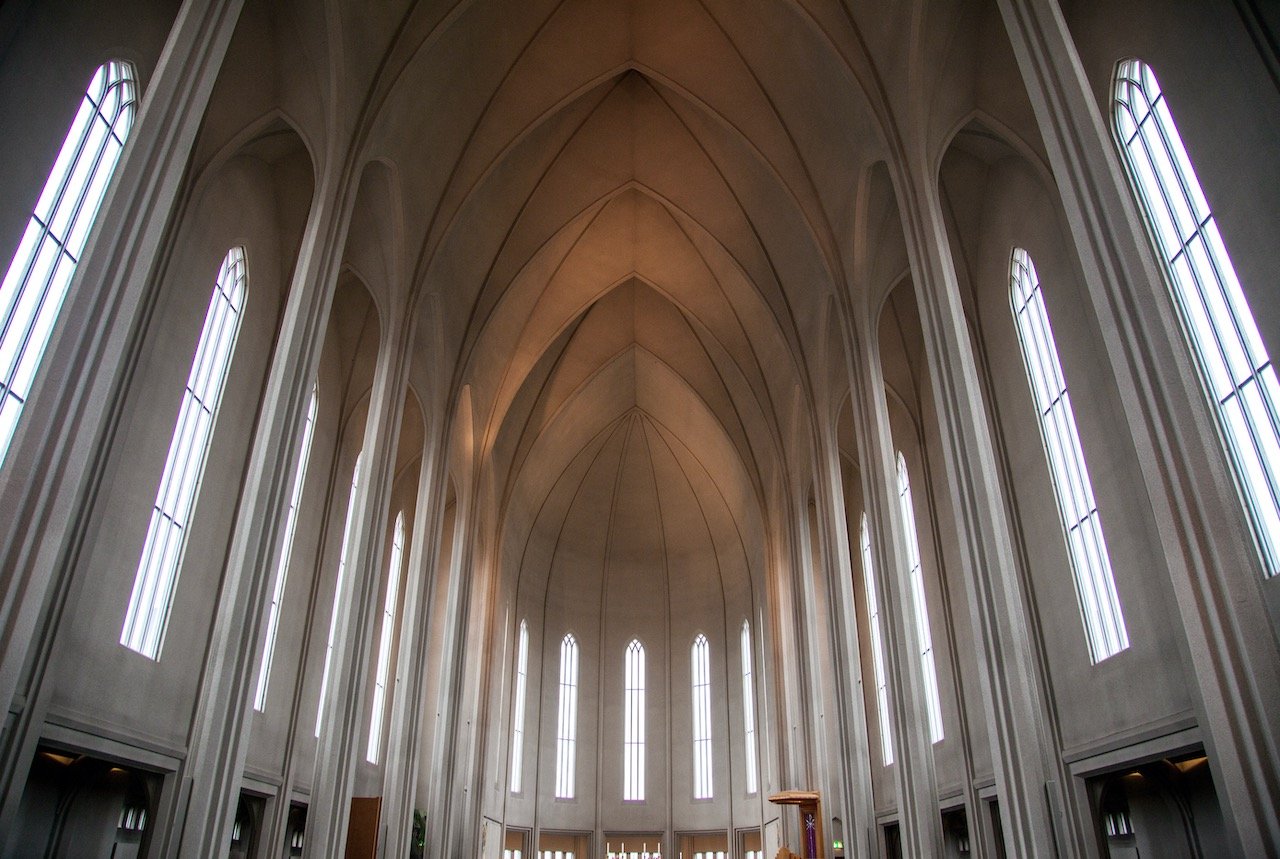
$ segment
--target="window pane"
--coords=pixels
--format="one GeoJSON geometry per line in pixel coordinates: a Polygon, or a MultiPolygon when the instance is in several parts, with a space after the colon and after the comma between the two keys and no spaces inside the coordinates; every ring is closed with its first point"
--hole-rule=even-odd
{"type": "Polygon", "coordinates": [[[571,633],[562,638],[559,695],[559,707],[557,725],[557,748],[555,798],[572,799],[575,794],[575,763],[578,668],[578,644],[571,633]]]}
{"type": "Polygon", "coordinates": [[[216,415],[226,381],[240,321],[246,282],[243,248],[230,249],[219,272],[180,408],[152,515],[152,526],[144,545],[120,640],[122,644],[153,659],[158,659],[182,557],[189,522],[211,444],[216,415]]]}
{"type": "Polygon", "coordinates": [[[1099,514],[1090,481],[1065,380],[1034,264],[1025,250],[1016,248],[1012,254],[1010,288],[1013,314],[1036,407],[1057,505],[1064,531],[1091,660],[1096,663],[1128,647],[1127,633],[1113,578],[1099,514]]]}
{"type": "Polygon", "coordinates": [[[917,530],[907,470],[903,456],[900,452],[897,457],[897,472],[902,518],[906,532],[909,572],[917,628],[932,742],[937,743],[944,738],[939,695],[928,614],[918,544],[917,530]]]}
{"type": "Polygon", "coordinates": [[[1273,369],[1216,223],[1153,71],[1139,60],[1125,60],[1117,68],[1112,118],[1130,179],[1166,269],[1168,282],[1208,395],[1216,411],[1222,438],[1267,576],[1280,574],[1280,549],[1276,541],[1275,523],[1280,520],[1280,461],[1269,452],[1280,449],[1280,404],[1273,385],[1265,381],[1273,369]],[[1172,207],[1186,210],[1180,222],[1186,229],[1178,241],[1170,241],[1166,210],[1172,207]],[[1249,395],[1236,395],[1252,387],[1249,395]]]}
{"type": "Polygon", "coordinates": [[[512,735],[512,758],[510,790],[514,793],[519,793],[522,789],[523,742],[527,680],[528,644],[528,629],[525,621],[521,620],[518,637],[512,735]]]}
{"type": "Polygon", "coordinates": [[[278,631],[281,607],[293,542],[297,524],[297,518],[313,434],[318,405],[317,387],[313,384],[307,413],[303,426],[298,460],[295,470],[289,504],[286,512],[283,533],[281,554],[275,572],[268,618],[265,650],[258,677],[254,708],[260,712],[265,709],[268,682],[278,631]]]}
{"type": "Polygon", "coordinates": [[[645,798],[644,781],[645,717],[645,655],[643,645],[637,640],[633,639],[628,646],[625,654],[624,677],[624,708],[623,800],[640,801],[645,798]]]}
{"type": "Polygon", "coordinates": [[[880,617],[867,517],[864,513],[861,519],[860,536],[863,576],[867,601],[876,691],[877,706],[883,765],[888,766],[894,762],[892,728],[889,718],[887,684],[880,617]]]}
{"type": "Polygon", "coordinates": [[[330,622],[314,736],[319,739],[326,693],[337,628],[337,623],[346,570],[350,535],[353,522],[359,487],[359,476],[363,452],[358,455],[354,466],[342,541],[341,545],[338,571],[335,583],[334,600],[330,622]]]}
{"type": "Polygon", "coordinates": [[[379,757],[383,722],[388,693],[388,680],[398,603],[398,593],[402,571],[405,539],[404,514],[399,512],[395,521],[388,568],[388,575],[375,676],[375,688],[371,714],[371,725],[366,758],[369,763],[377,763],[379,757]]]}
{"type": "Polygon", "coordinates": [[[750,795],[758,792],[758,766],[755,731],[755,716],[753,670],[753,646],[749,622],[744,620],[741,632],[741,650],[743,693],[746,774],[747,793],[750,795]]]}
{"type": "Polygon", "coordinates": [[[23,236],[0,286],[0,461],[2,465],[45,348],[60,311],[81,252],[102,201],[135,115],[136,77],[130,64],[112,61],[97,69],[52,167],[23,236]]]}
{"type": "Polygon", "coordinates": [[[711,716],[709,644],[705,634],[699,634],[695,639],[691,653],[694,799],[709,799],[713,797],[711,716]]]}

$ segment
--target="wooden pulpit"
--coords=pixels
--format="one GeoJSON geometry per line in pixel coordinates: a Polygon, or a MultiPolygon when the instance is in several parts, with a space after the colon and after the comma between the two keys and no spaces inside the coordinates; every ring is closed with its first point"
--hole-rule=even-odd
{"type": "Polygon", "coordinates": [[[788,856],[796,856],[800,859],[826,859],[819,794],[815,791],[790,790],[777,793],[769,797],[770,802],[781,805],[793,805],[798,807],[800,816],[802,844],[800,854],[792,854],[784,847],[788,856]]]}

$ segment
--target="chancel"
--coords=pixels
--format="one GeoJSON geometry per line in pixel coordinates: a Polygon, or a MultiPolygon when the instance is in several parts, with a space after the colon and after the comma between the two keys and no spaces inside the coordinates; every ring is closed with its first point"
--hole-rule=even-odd
{"type": "Polygon", "coordinates": [[[802,857],[1280,857],[1280,385],[1270,356],[1280,345],[1280,5],[1259,0],[122,0],[9,0],[0,14],[0,511],[0,857],[763,859],[802,857]]]}

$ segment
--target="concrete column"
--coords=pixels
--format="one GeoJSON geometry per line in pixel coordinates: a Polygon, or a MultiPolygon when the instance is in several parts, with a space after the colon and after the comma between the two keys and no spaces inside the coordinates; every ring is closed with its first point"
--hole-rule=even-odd
{"type": "MultiPolygon", "coordinates": [[[[801,681],[802,651],[797,620],[799,593],[791,584],[794,553],[786,539],[769,540],[766,559],[764,610],[759,632],[764,659],[756,668],[759,696],[757,711],[768,715],[761,721],[761,730],[772,724],[770,743],[775,755],[762,757],[761,799],[766,803],[769,793],[811,783],[810,749],[806,697],[809,693],[801,681]]],[[[782,844],[799,844],[800,840],[797,815],[781,814],[779,832],[782,844]]],[[[789,526],[790,514],[779,503],[768,514],[768,533],[780,533],[789,526]]],[[[776,476],[769,495],[776,498],[781,492],[776,476]]],[[[766,819],[776,806],[766,806],[766,819]]]]}
{"type": "MultiPolygon", "coordinates": [[[[865,834],[875,835],[874,804],[869,763],[872,759],[863,697],[860,652],[847,519],[833,416],[818,429],[817,478],[817,508],[831,561],[827,566],[826,584],[830,609],[831,647],[835,656],[833,672],[838,701],[837,714],[841,749],[837,757],[839,774],[844,782],[848,805],[844,816],[847,840],[868,848],[865,834]],[[854,833],[864,834],[855,840],[854,833]]],[[[856,855],[858,851],[850,847],[846,855],[856,855]]]]}
{"type": "MultiPolygon", "coordinates": [[[[959,565],[965,584],[981,676],[1007,852],[1020,857],[1056,856],[1053,816],[1061,817],[1064,807],[1061,766],[1051,734],[1042,683],[1027,621],[1028,603],[1016,563],[1006,507],[999,481],[995,454],[937,188],[931,172],[921,169],[900,172],[895,178],[939,424],[944,464],[960,542],[959,565]]],[[[1075,849],[1061,845],[1064,855],[1075,855],[1075,849]]]]}
{"type": "Polygon", "coordinates": [[[370,706],[364,677],[372,670],[373,636],[381,610],[382,560],[398,439],[402,418],[414,330],[403,312],[391,312],[382,321],[385,334],[381,341],[364,436],[363,456],[347,551],[345,580],[335,600],[337,615],[334,647],[326,696],[322,702],[323,716],[304,854],[310,858],[340,859],[345,853],[350,801],[355,773],[366,750],[365,715],[370,706]]]}
{"type": "Polygon", "coordinates": [[[12,822],[47,705],[45,683],[59,622],[79,591],[73,570],[98,489],[103,463],[115,440],[116,418],[141,341],[141,329],[158,290],[154,275],[165,252],[172,218],[192,148],[244,0],[185,0],[144,97],[139,115],[77,270],[7,459],[10,465],[0,472],[0,703],[6,710],[0,739],[0,832],[13,832],[12,822]]]}
{"type": "MultiPolygon", "coordinates": [[[[281,526],[299,453],[297,446],[319,360],[350,216],[350,197],[341,170],[329,169],[322,175],[306,226],[267,381],[219,594],[186,762],[181,771],[184,819],[175,820],[176,834],[165,853],[182,856],[213,856],[225,853],[235,815],[251,724],[252,697],[265,645],[264,637],[272,574],[283,550],[281,526]]],[[[282,787],[283,815],[288,813],[287,785],[282,787]]]]}
{"type": "Polygon", "coordinates": [[[1275,717],[1275,702],[1280,700],[1280,648],[1262,596],[1261,573],[1226,460],[1189,355],[1179,339],[1176,312],[1123,174],[1116,149],[1092,94],[1056,0],[999,0],[999,6],[1037,119],[1075,242],[1088,292],[1134,440],[1164,552],[1151,574],[1168,576],[1182,620],[1198,713],[1229,838],[1238,856],[1280,856],[1280,722],[1275,717]]]}
{"type": "Polygon", "coordinates": [[[906,532],[901,516],[896,476],[895,453],[891,435],[884,382],[876,338],[867,332],[858,339],[852,364],[853,414],[861,455],[863,484],[883,629],[884,653],[895,761],[894,768],[903,855],[909,857],[942,856],[943,842],[923,669],[907,563],[906,532]]]}
{"type": "Polygon", "coordinates": [[[462,687],[464,662],[466,657],[466,638],[474,577],[465,573],[471,566],[473,536],[470,529],[471,513],[468,494],[458,496],[446,592],[445,627],[442,631],[444,644],[437,672],[439,678],[437,711],[440,715],[433,737],[430,765],[436,776],[431,782],[427,805],[427,814],[435,836],[429,838],[425,855],[431,859],[451,859],[456,855],[464,855],[456,848],[467,833],[458,832],[458,823],[453,816],[455,807],[463,805],[465,801],[455,796],[458,786],[468,784],[459,777],[457,746],[463,701],[462,687]]]}
{"type": "Polygon", "coordinates": [[[385,833],[381,855],[387,859],[404,859],[408,854],[417,780],[424,750],[421,746],[423,714],[431,703],[424,701],[427,686],[428,654],[431,634],[432,598],[437,592],[434,575],[442,542],[440,532],[446,487],[444,476],[444,448],[442,422],[435,420],[424,449],[418,489],[418,500],[405,594],[395,693],[393,699],[383,781],[383,816],[385,833]]]}

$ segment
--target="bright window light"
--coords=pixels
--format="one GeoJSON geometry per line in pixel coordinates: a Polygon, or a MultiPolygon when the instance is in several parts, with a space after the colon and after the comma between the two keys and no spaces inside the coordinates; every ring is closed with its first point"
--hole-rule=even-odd
{"type": "Polygon", "coordinates": [[[744,720],[745,757],[746,767],[746,784],[748,796],[758,792],[758,767],[755,724],[752,641],[749,622],[744,620],[741,631],[741,648],[744,720]]]}
{"type": "Polygon", "coordinates": [[[512,793],[520,793],[522,788],[523,745],[527,683],[529,633],[526,621],[522,619],[519,625],[516,665],[515,690],[512,723],[512,759],[510,789],[512,793]]]}
{"type": "Polygon", "coordinates": [[[375,677],[375,689],[372,707],[370,733],[366,758],[369,763],[378,763],[385,710],[388,694],[388,681],[398,602],[398,594],[402,570],[405,539],[404,515],[401,511],[396,517],[390,554],[387,585],[381,629],[375,677]]]}
{"type": "Polygon", "coordinates": [[[297,516],[311,445],[318,404],[317,386],[313,384],[306,417],[302,429],[298,462],[295,470],[289,505],[286,511],[281,555],[275,572],[268,618],[265,650],[260,668],[255,696],[254,709],[261,712],[265,709],[269,676],[278,632],[281,607],[286,583],[286,579],[297,522],[297,516]]]}
{"type": "Polygon", "coordinates": [[[567,633],[562,640],[559,685],[559,704],[557,724],[556,770],[555,799],[573,799],[575,794],[575,764],[579,651],[578,645],[572,633],[567,633]]]}
{"type": "Polygon", "coordinates": [[[23,236],[0,285],[0,465],[4,459],[71,280],[133,122],[136,108],[136,75],[131,64],[113,60],[97,68],[54,163],[23,236]]]}
{"type": "Polygon", "coordinates": [[[220,268],[184,392],[128,606],[120,640],[122,644],[152,659],[158,659],[188,534],[188,528],[212,439],[213,430],[242,316],[247,277],[244,250],[238,247],[230,249],[220,268]]]}
{"type": "Polygon", "coordinates": [[[626,649],[624,663],[624,744],[623,767],[623,800],[642,801],[645,797],[645,653],[643,645],[634,638],[626,649]]]}
{"type": "Polygon", "coordinates": [[[899,451],[897,458],[897,473],[902,517],[907,539],[908,562],[916,623],[918,631],[920,653],[932,742],[936,743],[944,739],[939,694],[919,549],[918,538],[911,493],[905,460],[899,451]]]}
{"type": "Polygon", "coordinates": [[[883,765],[888,766],[894,762],[892,727],[889,718],[887,683],[887,675],[884,662],[883,641],[867,517],[864,512],[861,518],[860,537],[863,574],[868,610],[880,734],[883,765]]]}
{"type": "Polygon", "coordinates": [[[1209,206],[1153,71],[1139,60],[1123,60],[1117,67],[1113,112],[1114,130],[1155,246],[1160,254],[1185,333],[1199,364],[1204,389],[1216,411],[1218,423],[1267,576],[1280,574],[1280,384],[1209,206]]]}
{"type": "Polygon", "coordinates": [[[699,632],[691,650],[694,799],[711,799],[713,795],[712,761],[711,702],[711,687],[708,638],[699,632]]]}
{"type": "Polygon", "coordinates": [[[358,455],[354,467],[342,542],[340,550],[339,566],[335,584],[334,601],[328,636],[315,729],[315,737],[319,739],[325,699],[336,635],[338,614],[346,570],[348,547],[358,493],[360,468],[363,451],[358,455]]]}
{"type": "Polygon", "coordinates": [[[1092,661],[1096,663],[1128,648],[1129,642],[1111,568],[1100,516],[1088,474],[1065,379],[1034,265],[1026,250],[1014,249],[1011,266],[1011,300],[1013,313],[1037,411],[1057,502],[1075,578],[1076,590],[1092,661]]]}

